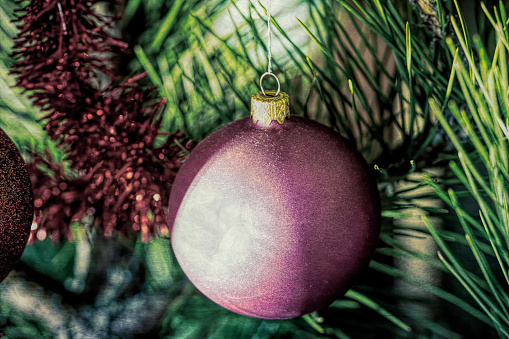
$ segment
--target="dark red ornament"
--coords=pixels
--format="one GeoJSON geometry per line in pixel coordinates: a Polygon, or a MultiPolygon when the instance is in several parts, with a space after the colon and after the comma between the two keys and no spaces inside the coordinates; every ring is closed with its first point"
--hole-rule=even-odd
{"type": "Polygon", "coordinates": [[[281,93],[276,97],[266,97],[259,94],[252,102],[256,124],[249,118],[240,119],[221,128],[202,141],[191,153],[178,173],[173,185],[169,203],[172,246],[180,265],[193,284],[210,299],[232,311],[253,317],[277,319],[297,317],[323,308],[345,293],[351,286],[359,272],[366,267],[375,249],[379,234],[381,214],[380,199],[376,184],[364,159],[346,139],[322,124],[296,115],[284,121],[289,112],[287,95],[281,93]]]}
{"type": "Polygon", "coordinates": [[[0,129],[0,282],[4,279],[13,268],[20,258],[27,243],[33,218],[33,211],[34,209],[32,188],[29,175],[24,161],[16,147],[3,130],[0,129]]]}

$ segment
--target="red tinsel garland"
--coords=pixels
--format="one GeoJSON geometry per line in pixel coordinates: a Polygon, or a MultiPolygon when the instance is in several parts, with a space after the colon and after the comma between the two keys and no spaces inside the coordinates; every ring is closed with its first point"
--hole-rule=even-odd
{"type": "Polygon", "coordinates": [[[22,24],[21,31],[15,39],[14,56],[17,60],[11,71],[18,76],[17,85],[29,91],[34,104],[48,113],[43,117],[46,133],[67,151],[72,171],[79,174],[72,178],[60,165],[36,156],[31,168],[35,193],[36,218],[31,239],[43,239],[49,234],[52,239],[69,237],[69,224],[92,213],[97,224],[101,226],[107,236],[117,229],[126,235],[131,230],[141,232],[144,242],[157,233],[167,234],[166,213],[170,185],[186,153],[195,144],[181,133],[161,135],[160,128],[164,99],[157,98],[157,88],[143,88],[133,79],[114,87],[117,80],[113,72],[115,57],[126,51],[127,45],[110,36],[108,31],[113,21],[97,14],[92,7],[103,0],[33,0],[23,9],[25,13],[17,19],[22,24]],[[156,146],[156,138],[166,138],[162,145],[156,146]]]}

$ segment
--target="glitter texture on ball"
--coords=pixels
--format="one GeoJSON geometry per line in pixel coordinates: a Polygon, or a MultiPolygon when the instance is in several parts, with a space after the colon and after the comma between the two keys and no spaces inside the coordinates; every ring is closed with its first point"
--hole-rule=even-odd
{"type": "Polygon", "coordinates": [[[0,128],[0,282],[8,275],[20,258],[27,243],[33,217],[33,197],[32,188],[28,171],[22,158],[19,152],[13,143],[4,132],[0,128]]]}
{"type": "Polygon", "coordinates": [[[324,125],[299,116],[293,116],[282,124],[272,121],[267,125],[244,118],[224,126],[203,140],[189,156],[175,179],[169,203],[172,246],[178,261],[191,282],[206,296],[223,307],[241,314],[260,318],[279,319],[297,317],[326,307],[350,288],[359,272],[367,266],[376,246],[380,229],[380,197],[374,180],[364,159],[347,140],[324,125]]]}

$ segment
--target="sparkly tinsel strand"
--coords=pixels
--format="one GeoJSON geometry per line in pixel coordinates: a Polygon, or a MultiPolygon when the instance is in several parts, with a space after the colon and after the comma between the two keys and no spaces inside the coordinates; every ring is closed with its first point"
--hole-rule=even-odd
{"type": "Polygon", "coordinates": [[[183,159],[194,143],[180,133],[161,135],[159,118],[165,104],[164,99],[158,98],[156,88],[143,88],[136,82],[145,75],[137,75],[120,85],[113,66],[120,53],[127,53],[127,45],[108,33],[115,19],[100,16],[91,8],[101,1],[95,0],[80,1],[76,0],[33,0],[24,9],[17,22],[21,24],[21,31],[15,39],[13,56],[18,60],[11,70],[17,77],[17,85],[30,93],[34,105],[40,107],[46,114],[42,119],[46,132],[68,154],[66,160],[71,164],[68,169],[52,160],[51,155],[34,156],[34,163],[30,165],[34,188],[36,211],[32,232],[32,240],[49,237],[62,240],[70,236],[69,225],[73,222],[83,222],[83,217],[92,215],[96,224],[102,227],[106,235],[111,235],[115,229],[127,235],[131,231],[141,234],[144,242],[155,234],[167,235],[166,214],[170,185],[183,159]],[[162,136],[166,141],[155,146],[162,136]]]}

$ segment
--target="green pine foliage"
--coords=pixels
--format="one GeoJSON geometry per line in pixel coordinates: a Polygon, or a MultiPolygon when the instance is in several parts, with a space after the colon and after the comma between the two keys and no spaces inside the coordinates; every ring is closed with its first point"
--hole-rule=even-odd
{"type": "Polygon", "coordinates": [[[509,35],[507,31],[508,20],[503,2],[490,11],[483,3],[481,8],[492,26],[495,47],[491,51],[477,35],[471,40],[467,34],[463,22],[450,21],[459,42],[458,48],[450,37],[446,41],[454,60],[448,87],[459,86],[462,92],[462,101],[446,100],[441,101],[430,99],[429,104],[455,147],[458,158],[449,162],[449,167],[461,184],[456,187],[445,190],[424,177],[442,199],[454,210],[462,229],[457,232],[465,237],[470,253],[468,260],[476,263],[472,270],[467,269],[461,259],[451,251],[447,238],[440,234],[425,215],[423,219],[440,248],[438,255],[447,268],[468,292],[489,318],[500,337],[509,337],[509,327],[507,287],[509,282],[508,273],[508,256],[509,195],[507,189],[509,182],[508,161],[509,115],[507,57],[509,50],[509,35]],[[448,109],[458,124],[468,134],[468,142],[462,143],[446,121],[443,112],[448,109]],[[468,207],[461,195],[466,192],[475,199],[474,207],[468,207]],[[466,61],[460,58],[460,53],[465,56],[466,61]]]}
{"type": "MultiPolygon", "coordinates": [[[[507,5],[501,2],[493,9],[484,4],[477,12],[462,14],[459,1],[301,0],[310,15],[295,22],[309,38],[304,42],[294,42],[294,35],[282,28],[279,16],[272,19],[274,30],[273,44],[282,46],[274,56],[274,70],[291,99],[291,112],[323,122],[352,140],[375,170],[383,203],[381,239],[373,262],[354,288],[328,308],[300,318],[281,321],[253,319],[228,312],[205,298],[186,280],[173,255],[167,239],[131,243],[120,236],[108,239],[73,225],[74,242],[56,245],[47,240],[28,246],[19,269],[0,285],[0,333],[9,338],[34,338],[62,336],[133,337],[143,334],[171,338],[355,338],[385,337],[404,338],[509,337],[509,230],[509,160],[508,147],[509,129],[507,5]],[[37,301],[46,307],[35,309],[25,307],[19,300],[37,301]],[[474,26],[476,35],[468,34],[474,26]]],[[[258,79],[266,70],[266,2],[252,2],[247,13],[226,0],[191,1],[127,0],[117,32],[128,37],[135,53],[121,69],[127,76],[144,70],[165,99],[164,128],[171,131],[181,129],[199,140],[226,123],[248,115],[251,95],[259,90],[258,79]],[[218,19],[234,21],[235,29],[228,35],[218,33],[218,19]]],[[[47,140],[37,119],[40,115],[7,73],[12,61],[9,55],[16,29],[10,21],[17,6],[12,0],[0,1],[0,125],[21,148],[53,153],[56,160],[63,158],[47,140]]]]}
{"type": "Polygon", "coordinates": [[[18,146],[29,145],[39,148],[39,151],[43,151],[45,146],[43,140],[45,135],[40,125],[36,122],[37,118],[37,109],[31,107],[30,101],[25,96],[21,95],[21,89],[13,87],[15,83],[14,79],[9,74],[9,69],[14,62],[10,55],[13,44],[12,39],[17,33],[17,27],[11,22],[15,17],[14,10],[19,7],[12,1],[2,1],[0,4],[0,106],[0,127],[10,135],[18,146]]]}

